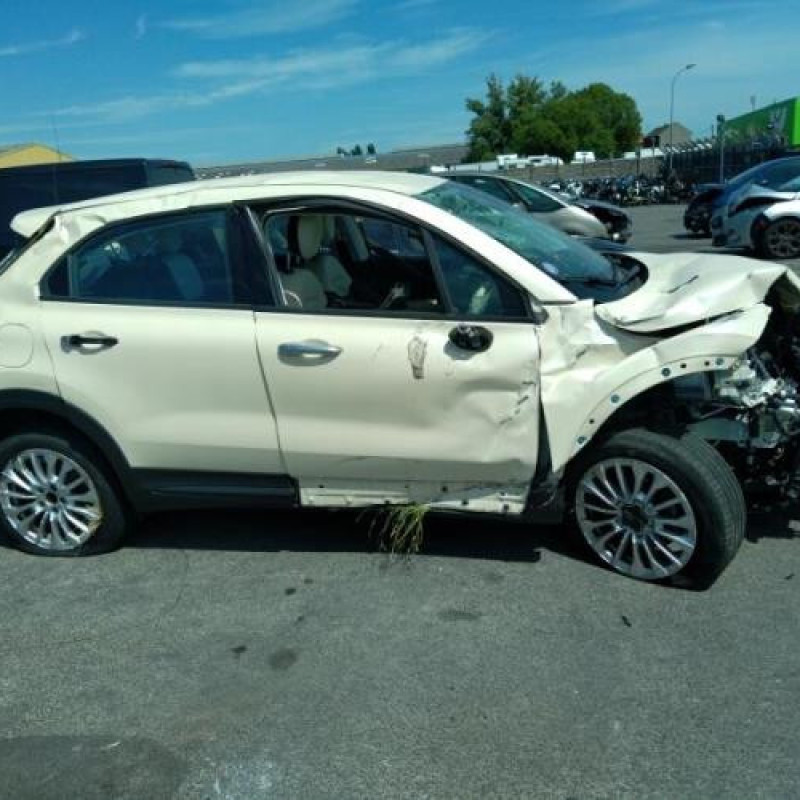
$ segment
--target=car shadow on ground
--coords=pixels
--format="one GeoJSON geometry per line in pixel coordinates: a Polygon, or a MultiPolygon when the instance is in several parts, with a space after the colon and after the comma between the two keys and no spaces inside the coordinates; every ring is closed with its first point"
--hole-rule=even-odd
{"type": "Polygon", "coordinates": [[[704,240],[708,240],[710,246],[711,238],[709,235],[686,232],[682,232],[680,233],[672,234],[670,238],[677,240],[700,242],[704,240]]]}
{"type": "MultiPolygon", "coordinates": [[[[384,522],[372,512],[304,510],[300,511],[217,511],[162,513],[147,517],[126,541],[125,547],[213,550],[259,552],[295,551],[300,552],[376,552],[382,549],[378,534],[384,522]]],[[[591,563],[590,554],[584,552],[574,533],[566,526],[532,526],[519,521],[494,518],[477,518],[460,515],[431,514],[425,521],[421,554],[426,555],[535,563],[540,560],[542,549],[591,563]]]]}
{"type": "Polygon", "coordinates": [[[778,539],[800,539],[800,504],[776,504],[771,506],[767,505],[752,511],[749,515],[746,536],[748,541],[755,543],[767,538],[778,539]]]}
{"type": "MultiPolygon", "coordinates": [[[[297,511],[215,511],[160,513],[146,518],[124,544],[128,548],[247,552],[350,553],[374,553],[382,550],[377,531],[382,526],[374,514],[361,511],[301,510],[297,511]]],[[[530,525],[518,520],[450,514],[431,514],[425,521],[420,555],[533,564],[541,560],[543,552],[549,552],[604,569],[579,539],[579,534],[568,525],[530,525]]],[[[765,539],[800,539],[800,504],[758,508],[749,514],[746,539],[756,544],[765,539]]],[[[693,588],[701,591],[711,586],[699,584],[693,588]]],[[[674,579],[676,589],[683,583],[674,579]]]]}

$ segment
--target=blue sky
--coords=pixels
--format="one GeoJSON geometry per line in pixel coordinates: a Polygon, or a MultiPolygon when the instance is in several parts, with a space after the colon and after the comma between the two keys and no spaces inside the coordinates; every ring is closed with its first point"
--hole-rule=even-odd
{"type": "Polygon", "coordinates": [[[469,121],[463,98],[482,94],[486,75],[494,71],[507,80],[519,72],[564,81],[571,89],[599,80],[635,96],[648,129],[667,121],[670,77],[687,62],[698,64],[677,83],[676,118],[706,136],[717,112],[731,116],[749,110],[753,95],[758,105],[800,94],[800,0],[506,0],[502,4],[476,0],[305,0],[292,2],[269,0],[165,0],[155,3],[109,0],[104,3],[56,0],[15,1],[12,14],[6,9],[0,40],[0,81],[3,112],[0,116],[0,143],[44,141],[85,159],[136,155],[185,158],[199,165],[333,152],[338,145],[375,142],[379,149],[460,141],[469,121]]]}

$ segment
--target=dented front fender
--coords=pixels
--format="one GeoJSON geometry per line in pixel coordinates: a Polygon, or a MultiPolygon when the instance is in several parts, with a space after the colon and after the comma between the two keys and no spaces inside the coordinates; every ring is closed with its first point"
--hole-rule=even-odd
{"type": "Polygon", "coordinates": [[[558,471],[589,443],[595,433],[609,418],[642,392],[682,375],[726,369],[760,338],[769,318],[770,308],[762,303],[665,339],[635,335],[609,326],[594,315],[592,305],[587,302],[561,308],[542,329],[542,405],[550,442],[553,470],[558,471]]]}

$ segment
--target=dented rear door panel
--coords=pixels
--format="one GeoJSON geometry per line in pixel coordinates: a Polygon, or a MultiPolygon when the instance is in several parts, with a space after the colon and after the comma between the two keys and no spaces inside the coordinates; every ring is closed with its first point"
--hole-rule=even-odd
{"type": "Polygon", "coordinates": [[[536,464],[539,410],[539,354],[536,330],[532,323],[482,322],[493,334],[493,343],[487,351],[473,354],[456,348],[447,337],[457,323],[450,320],[277,312],[257,313],[258,346],[268,388],[275,407],[281,444],[289,473],[300,482],[303,504],[354,505],[413,500],[435,505],[458,505],[486,511],[521,511],[536,464]],[[280,345],[305,344],[334,347],[340,352],[326,355],[290,355],[280,345]]]}

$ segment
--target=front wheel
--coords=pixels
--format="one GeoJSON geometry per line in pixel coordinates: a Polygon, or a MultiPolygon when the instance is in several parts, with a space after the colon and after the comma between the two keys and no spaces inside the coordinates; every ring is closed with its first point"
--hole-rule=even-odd
{"type": "Polygon", "coordinates": [[[761,233],[757,243],[759,254],[769,259],[775,260],[800,258],[800,219],[787,218],[773,220],[761,233]]]}
{"type": "Polygon", "coordinates": [[[746,522],[746,510],[741,488],[731,469],[715,449],[693,434],[674,436],[643,429],[634,429],[613,434],[582,456],[571,470],[569,490],[574,506],[575,519],[584,539],[596,556],[617,572],[644,581],[673,580],[684,584],[707,585],[719,575],[733,558],[743,540],[746,522]]]}

